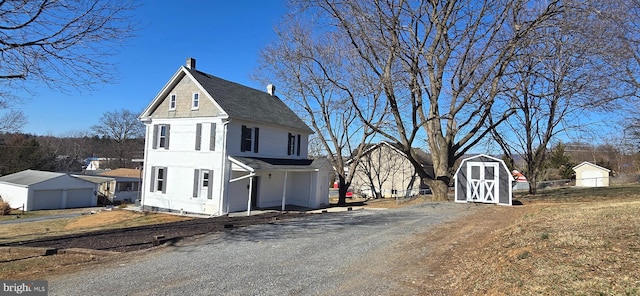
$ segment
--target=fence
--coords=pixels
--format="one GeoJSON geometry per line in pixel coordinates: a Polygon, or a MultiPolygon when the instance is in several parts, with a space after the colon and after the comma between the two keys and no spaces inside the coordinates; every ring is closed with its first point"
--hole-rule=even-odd
{"type": "Polygon", "coordinates": [[[598,187],[602,186],[615,185],[638,184],[640,183],[640,175],[632,175],[626,174],[624,175],[620,175],[608,177],[600,177],[573,179],[566,179],[556,180],[542,181],[537,183],[537,188],[540,189],[550,188],[567,187],[575,186],[578,184],[584,187],[598,187]]]}

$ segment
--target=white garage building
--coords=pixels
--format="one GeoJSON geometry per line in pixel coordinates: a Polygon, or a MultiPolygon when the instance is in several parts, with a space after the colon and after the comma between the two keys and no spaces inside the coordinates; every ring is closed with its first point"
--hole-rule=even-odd
{"type": "Polygon", "coordinates": [[[87,207],[92,207],[97,205],[96,188],[97,184],[63,173],[29,170],[19,172],[0,177],[0,196],[4,201],[9,203],[12,208],[24,207],[25,211],[87,207]]]}
{"type": "Polygon", "coordinates": [[[604,187],[609,186],[609,176],[610,170],[608,169],[589,162],[584,162],[572,168],[575,172],[576,176],[576,187],[604,187]]]}

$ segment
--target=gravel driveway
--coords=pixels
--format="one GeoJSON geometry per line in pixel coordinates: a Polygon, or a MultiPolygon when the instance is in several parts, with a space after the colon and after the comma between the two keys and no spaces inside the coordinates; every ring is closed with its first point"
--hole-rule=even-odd
{"type": "Polygon", "coordinates": [[[176,245],[138,254],[132,253],[126,255],[139,257],[49,279],[49,295],[381,295],[393,293],[399,283],[374,275],[383,273],[385,268],[385,253],[411,251],[398,249],[402,242],[411,238],[414,234],[426,232],[435,225],[454,220],[478,208],[468,204],[440,203],[425,203],[405,208],[389,210],[368,209],[321,214],[269,224],[255,225],[183,241],[176,245]]]}

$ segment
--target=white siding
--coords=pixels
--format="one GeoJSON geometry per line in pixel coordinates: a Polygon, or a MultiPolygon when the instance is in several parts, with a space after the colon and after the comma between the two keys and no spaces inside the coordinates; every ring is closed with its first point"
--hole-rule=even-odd
{"type": "Polygon", "coordinates": [[[17,186],[9,184],[0,183],[0,195],[4,201],[9,203],[12,208],[22,207],[24,205],[26,210],[28,199],[28,188],[26,187],[17,186]]]}
{"type": "Polygon", "coordinates": [[[155,119],[147,125],[147,131],[145,147],[146,155],[143,182],[143,206],[156,207],[188,212],[214,214],[218,214],[218,205],[221,191],[223,152],[223,132],[224,128],[221,118],[213,118],[183,118],[178,120],[164,119],[155,119]],[[193,198],[194,169],[204,169],[211,170],[209,188],[212,192],[212,199],[208,199],[206,196],[193,198]],[[153,129],[154,124],[170,124],[169,149],[152,149],[153,129]],[[166,186],[166,193],[156,191],[150,192],[152,167],[167,167],[166,186]],[[210,151],[209,147],[210,123],[216,123],[216,151],[210,151]],[[203,139],[201,143],[201,150],[195,151],[196,135],[196,123],[202,123],[202,131],[203,139]]]}
{"type": "MultiPolygon", "coordinates": [[[[307,159],[308,151],[308,134],[304,134],[296,131],[269,125],[262,125],[254,123],[236,120],[232,120],[229,124],[228,133],[228,140],[227,144],[228,154],[234,156],[274,158],[303,159],[307,159]],[[241,132],[242,124],[252,129],[259,127],[259,146],[258,153],[253,152],[253,150],[245,152],[241,152],[240,146],[241,140],[241,132]],[[301,143],[300,144],[300,155],[287,155],[287,149],[288,137],[289,133],[296,135],[297,142],[297,135],[300,134],[301,143]]],[[[252,136],[254,135],[252,130],[252,136]]],[[[296,147],[298,146],[296,142],[296,147]]]]}

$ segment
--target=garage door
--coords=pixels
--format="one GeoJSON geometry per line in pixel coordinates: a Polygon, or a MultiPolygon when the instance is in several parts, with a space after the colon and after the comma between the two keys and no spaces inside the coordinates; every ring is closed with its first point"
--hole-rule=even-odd
{"type": "Polygon", "coordinates": [[[66,208],[70,208],[87,207],[96,206],[92,203],[93,197],[93,189],[89,188],[90,189],[67,189],[67,201],[66,208]]]}
{"type": "Polygon", "coordinates": [[[602,176],[602,172],[598,171],[584,171],[582,174],[582,182],[583,186],[590,187],[595,187],[602,186],[603,184],[602,176]]]}
{"type": "Polygon", "coordinates": [[[62,206],[63,190],[34,190],[32,197],[32,205],[30,209],[31,210],[56,209],[60,209],[62,206]]]}

